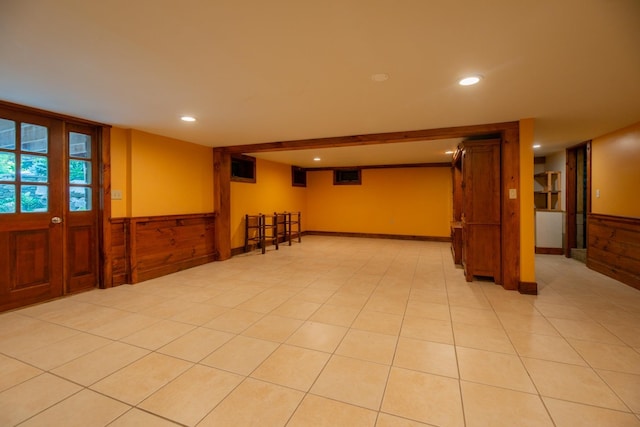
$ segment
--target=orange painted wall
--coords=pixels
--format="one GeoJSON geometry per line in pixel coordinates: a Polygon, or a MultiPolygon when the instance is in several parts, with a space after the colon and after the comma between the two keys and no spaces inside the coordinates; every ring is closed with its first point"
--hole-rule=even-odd
{"type": "Polygon", "coordinates": [[[112,129],[112,189],[123,191],[123,201],[112,201],[112,217],[129,216],[133,217],[213,212],[213,157],[211,148],[135,130],[112,129]]]}
{"type": "Polygon", "coordinates": [[[640,184],[640,122],[630,126],[592,140],[592,192],[591,197],[593,213],[640,218],[640,198],[638,194],[638,188],[640,184]],[[600,197],[596,197],[598,189],[600,197]]]}
{"type": "Polygon", "coordinates": [[[306,229],[316,231],[348,232],[446,237],[450,236],[450,222],[452,214],[452,203],[451,170],[447,167],[436,168],[410,168],[366,169],[362,170],[362,185],[333,185],[333,171],[316,171],[307,173],[308,197],[308,209],[306,229]]]}
{"type": "Polygon", "coordinates": [[[306,230],[307,188],[301,187],[293,187],[291,181],[291,166],[283,164],[260,159],[256,159],[256,183],[231,182],[231,248],[238,248],[244,246],[245,225],[243,216],[262,213],[269,214],[286,211],[293,212],[301,212],[302,216],[301,230],[306,230]]]}

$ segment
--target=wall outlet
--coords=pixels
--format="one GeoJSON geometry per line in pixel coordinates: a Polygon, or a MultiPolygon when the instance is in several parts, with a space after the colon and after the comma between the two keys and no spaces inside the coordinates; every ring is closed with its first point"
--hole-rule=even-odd
{"type": "Polygon", "coordinates": [[[596,198],[600,198],[600,190],[598,189],[596,189],[596,198]]]}
{"type": "Polygon", "coordinates": [[[517,199],[517,189],[509,189],[509,199],[517,199]]]}
{"type": "Polygon", "coordinates": [[[122,191],[120,190],[112,190],[111,193],[111,199],[114,200],[122,200],[122,191]]]}

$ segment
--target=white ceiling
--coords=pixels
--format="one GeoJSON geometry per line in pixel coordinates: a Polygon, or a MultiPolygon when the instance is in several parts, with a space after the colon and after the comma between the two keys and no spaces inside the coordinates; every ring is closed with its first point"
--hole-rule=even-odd
{"type": "MultiPolygon", "coordinates": [[[[220,146],[472,125],[536,118],[536,139],[542,155],[640,121],[640,0],[320,0],[181,0],[1,0],[0,5],[0,99],[127,128],[133,128],[209,146],[220,146]],[[458,87],[457,79],[471,73],[481,73],[485,78],[477,87],[458,87]],[[181,114],[192,114],[199,120],[191,125],[178,120],[181,114]],[[388,81],[376,82],[370,77],[378,72],[390,75],[388,81]]],[[[432,143],[396,145],[373,163],[402,154],[413,163],[430,161],[443,146],[432,143]]],[[[355,160],[373,155],[351,148],[327,151],[326,158],[344,150],[355,160]]],[[[362,147],[362,151],[377,151],[382,146],[362,147]]]]}

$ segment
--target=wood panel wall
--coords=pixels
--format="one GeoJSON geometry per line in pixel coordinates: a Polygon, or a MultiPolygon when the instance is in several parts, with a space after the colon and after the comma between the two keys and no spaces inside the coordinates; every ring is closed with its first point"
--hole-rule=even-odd
{"type": "Polygon", "coordinates": [[[215,213],[202,214],[111,219],[113,286],[129,283],[133,284],[217,260],[215,248],[215,213]]]}
{"type": "Polygon", "coordinates": [[[640,218],[628,218],[597,214],[589,214],[587,218],[587,266],[590,268],[636,288],[640,290],[640,218]]]}

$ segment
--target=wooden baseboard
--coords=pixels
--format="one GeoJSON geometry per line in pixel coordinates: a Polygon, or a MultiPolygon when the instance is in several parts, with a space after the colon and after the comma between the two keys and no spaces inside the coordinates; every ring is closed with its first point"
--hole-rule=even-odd
{"type": "Polygon", "coordinates": [[[520,281],[518,285],[518,291],[522,294],[533,295],[537,295],[538,293],[538,287],[537,282],[524,282],[520,281]]]}
{"type": "Polygon", "coordinates": [[[388,234],[366,233],[342,232],[318,231],[307,231],[302,234],[324,236],[347,237],[369,238],[386,239],[405,240],[424,241],[451,242],[451,237],[449,236],[444,237],[438,236],[427,236],[405,235],[388,234]]]}
{"type": "Polygon", "coordinates": [[[564,255],[564,249],[562,248],[552,248],[536,247],[535,249],[535,253],[538,254],[564,255]]]}

